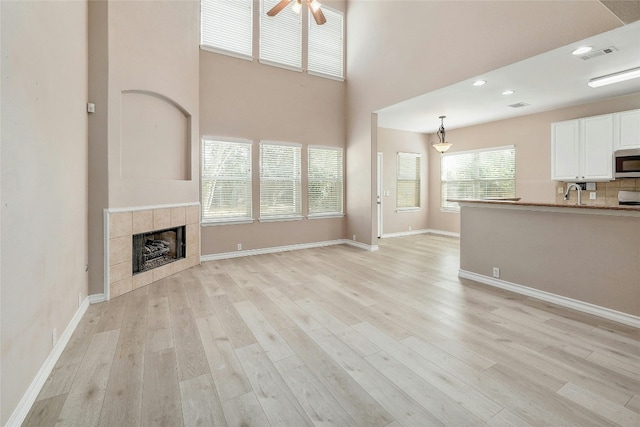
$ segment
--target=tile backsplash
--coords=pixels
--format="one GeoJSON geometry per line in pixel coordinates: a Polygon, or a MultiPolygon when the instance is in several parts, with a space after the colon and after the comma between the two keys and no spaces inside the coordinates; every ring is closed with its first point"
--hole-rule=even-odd
{"type": "MultiPolygon", "coordinates": [[[[592,190],[582,190],[582,205],[607,206],[618,206],[618,191],[636,191],[640,192],[640,178],[626,178],[624,179],[618,179],[614,181],[606,182],[600,182],[596,183],[596,200],[590,200],[590,193],[595,192],[592,190]]],[[[565,202],[564,196],[567,186],[567,182],[556,182],[556,204],[562,204],[573,205],[577,204],[577,191],[573,190],[570,193],[570,199],[565,202]],[[558,192],[561,187],[562,193],[558,192]]]]}

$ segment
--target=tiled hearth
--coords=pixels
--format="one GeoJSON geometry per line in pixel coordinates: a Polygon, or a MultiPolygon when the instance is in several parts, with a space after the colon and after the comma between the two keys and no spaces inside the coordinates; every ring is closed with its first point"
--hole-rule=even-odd
{"type": "Polygon", "coordinates": [[[108,239],[106,248],[105,277],[105,294],[108,298],[112,298],[149,284],[196,265],[200,263],[199,204],[183,204],[149,208],[113,209],[105,211],[106,235],[108,239]],[[182,226],[186,226],[186,257],[154,269],[133,275],[132,256],[132,247],[133,235],[182,226]]]}

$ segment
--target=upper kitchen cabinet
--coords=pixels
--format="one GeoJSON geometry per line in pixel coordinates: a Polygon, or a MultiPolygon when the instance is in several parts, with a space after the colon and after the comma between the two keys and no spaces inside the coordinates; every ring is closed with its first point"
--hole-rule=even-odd
{"type": "Polygon", "coordinates": [[[562,122],[552,123],[552,180],[563,181],[609,181],[613,179],[613,114],[584,118],[562,122]]]}
{"type": "Polygon", "coordinates": [[[613,114],[614,120],[614,150],[633,149],[640,149],[640,109],[621,112],[613,114]]]}

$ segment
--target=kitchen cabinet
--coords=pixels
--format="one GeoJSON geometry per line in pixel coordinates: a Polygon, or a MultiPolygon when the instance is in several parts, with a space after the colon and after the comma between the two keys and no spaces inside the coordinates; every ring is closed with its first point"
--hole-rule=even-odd
{"type": "Polygon", "coordinates": [[[561,122],[552,123],[552,180],[561,181],[580,182],[609,181],[613,179],[613,114],[584,118],[561,122]]]}
{"type": "Polygon", "coordinates": [[[637,110],[625,111],[624,112],[614,113],[614,150],[633,149],[640,149],[640,109],[637,110]]]}

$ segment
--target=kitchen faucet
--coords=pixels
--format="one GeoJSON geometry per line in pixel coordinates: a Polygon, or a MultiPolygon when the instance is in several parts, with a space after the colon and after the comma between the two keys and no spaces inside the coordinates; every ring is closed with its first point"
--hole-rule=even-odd
{"type": "Polygon", "coordinates": [[[580,184],[574,183],[573,184],[569,184],[566,191],[564,195],[564,200],[569,200],[569,196],[570,190],[575,187],[578,193],[578,205],[582,205],[581,194],[582,188],[580,184]]]}

